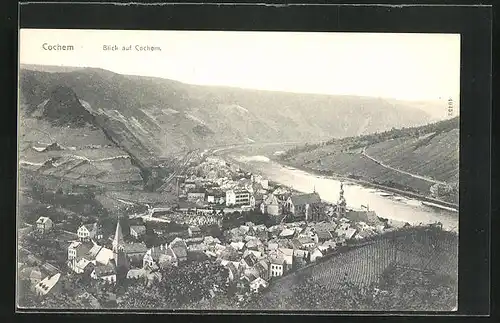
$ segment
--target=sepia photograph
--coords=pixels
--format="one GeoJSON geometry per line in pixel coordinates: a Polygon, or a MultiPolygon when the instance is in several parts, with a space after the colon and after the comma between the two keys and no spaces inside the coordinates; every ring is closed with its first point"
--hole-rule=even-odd
{"type": "Polygon", "coordinates": [[[320,32],[106,30],[90,29],[21,29],[19,33],[18,108],[17,261],[17,308],[67,311],[77,309],[228,311],[458,311],[460,72],[460,34],[320,32]]]}

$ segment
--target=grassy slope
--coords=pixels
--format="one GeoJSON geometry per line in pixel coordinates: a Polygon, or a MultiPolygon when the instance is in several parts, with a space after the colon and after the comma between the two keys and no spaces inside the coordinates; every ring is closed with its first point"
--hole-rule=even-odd
{"type": "Polygon", "coordinates": [[[425,126],[403,130],[396,130],[370,136],[364,136],[330,141],[324,145],[305,147],[288,151],[287,155],[283,157],[285,161],[296,167],[300,167],[324,173],[340,174],[345,176],[352,175],[371,181],[382,183],[390,181],[407,187],[421,193],[427,194],[433,183],[388,169],[378,164],[362,155],[362,147],[366,147],[366,153],[392,167],[415,174],[454,184],[458,182],[459,144],[458,119],[456,118],[425,126]]]}

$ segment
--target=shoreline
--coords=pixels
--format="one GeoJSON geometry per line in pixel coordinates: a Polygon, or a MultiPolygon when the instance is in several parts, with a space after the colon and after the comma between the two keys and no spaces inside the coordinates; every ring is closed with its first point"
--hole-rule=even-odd
{"type": "Polygon", "coordinates": [[[441,200],[437,199],[417,193],[406,191],[391,187],[371,182],[367,180],[350,178],[339,174],[333,174],[327,175],[315,170],[302,167],[298,167],[289,164],[284,161],[270,158],[270,160],[281,165],[285,167],[291,168],[306,172],[312,175],[325,177],[325,178],[358,184],[365,187],[370,188],[375,188],[379,189],[400,195],[406,197],[415,198],[425,202],[431,203],[436,205],[435,207],[446,210],[451,212],[458,213],[459,211],[459,205],[441,200]]]}

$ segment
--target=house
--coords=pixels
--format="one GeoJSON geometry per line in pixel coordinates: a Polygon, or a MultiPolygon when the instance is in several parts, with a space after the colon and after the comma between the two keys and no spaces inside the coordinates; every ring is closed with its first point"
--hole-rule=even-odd
{"type": "MultiPolygon", "coordinates": [[[[101,246],[96,245],[98,250],[95,257],[96,262],[103,265],[107,265],[113,258],[114,260],[114,254],[112,250],[101,246]]],[[[90,252],[91,254],[95,251],[94,247],[93,247],[90,252]]]]}
{"type": "Polygon", "coordinates": [[[316,232],[317,238],[319,243],[322,243],[329,240],[333,238],[332,234],[329,231],[323,230],[316,232]]]}
{"type": "Polygon", "coordinates": [[[297,258],[307,259],[308,256],[309,258],[309,252],[308,250],[298,249],[294,249],[293,252],[293,256],[297,258]]]}
{"type": "Polygon", "coordinates": [[[282,208],[278,199],[274,194],[270,194],[270,195],[266,197],[263,201],[261,205],[261,212],[267,214],[271,216],[278,216],[282,214],[282,208]]]}
{"type": "Polygon", "coordinates": [[[299,237],[297,240],[300,245],[299,249],[306,249],[314,246],[315,244],[315,242],[313,238],[309,237],[299,237]]]}
{"type": "Polygon", "coordinates": [[[293,258],[294,250],[289,248],[278,248],[278,250],[277,251],[284,260],[287,267],[284,269],[287,270],[291,268],[292,268],[293,262],[293,258]]]}
{"type": "Polygon", "coordinates": [[[260,277],[266,280],[270,279],[269,278],[269,264],[267,260],[265,259],[263,259],[259,261],[254,267],[258,272],[260,277]]]}
{"type": "Polygon", "coordinates": [[[102,238],[102,234],[98,234],[98,227],[97,223],[92,223],[94,224],[85,224],[79,227],[77,231],[77,235],[80,241],[85,241],[102,238]]]}
{"type": "Polygon", "coordinates": [[[245,243],[241,241],[237,242],[231,242],[230,245],[232,247],[236,250],[239,251],[243,249],[245,245],[245,243]]]}
{"type": "Polygon", "coordinates": [[[126,279],[133,280],[137,280],[145,277],[147,272],[146,271],[144,268],[139,268],[141,269],[131,269],[127,272],[126,279]]]}
{"type": "Polygon", "coordinates": [[[235,190],[230,190],[226,191],[226,196],[225,200],[226,206],[237,206],[250,205],[250,199],[251,193],[247,190],[242,189],[239,189],[235,190]]]}
{"type": "Polygon", "coordinates": [[[303,218],[307,221],[317,221],[321,219],[322,213],[322,204],[321,199],[318,193],[315,192],[307,194],[299,194],[290,196],[285,203],[284,208],[286,213],[290,214],[295,218],[303,218]]]}
{"type": "Polygon", "coordinates": [[[264,247],[262,241],[258,239],[250,239],[245,245],[245,246],[247,249],[258,250],[263,250],[264,247]]]}
{"type": "Polygon", "coordinates": [[[206,192],[201,190],[196,190],[198,191],[189,191],[187,194],[187,200],[191,202],[195,203],[199,201],[204,201],[205,199],[206,192]]]}
{"type": "Polygon", "coordinates": [[[44,296],[50,293],[53,294],[59,292],[61,288],[60,279],[61,275],[62,274],[58,273],[52,276],[48,277],[47,277],[35,285],[35,293],[40,296],[44,296]]]}
{"type": "Polygon", "coordinates": [[[326,251],[335,249],[337,247],[337,243],[334,241],[332,240],[330,240],[325,242],[319,247],[322,247],[323,250],[319,249],[323,252],[324,249],[326,251]]]}
{"type": "Polygon", "coordinates": [[[285,260],[281,257],[271,257],[270,266],[270,277],[279,277],[283,275],[284,271],[285,264],[285,260]]]}
{"type": "Polygon", "coordinates": [[[197,226],[190,226],[188,229],[188,233],[189,237],[200,237],[201,235],[201,229],[197,226]]]}
{"type": "Polygon", "coordinates": [[[176,257],[179,263],[185,262],[187,259],[187,255],[188,249],[187,245],[184,240],[181,239],[177,237],[169,244],[169,248],[172,249],[172,250],[176,257]]]}
{"type": "Polygon", "coordinates": [[[279,235],[279,237],[284,238],[292,238],[295,234],[295,230],[286,228],[286,229],[283,230],[279,235]]]}
{"type": "Polygon", "coordinates": [[[90,275],[95,267],[94,260],[94,262],[88,260],[84,258],[81,258],[75,265],[72,269],[77,273],[79,274],[83,274],[90,275]]]}
{"type": "Polygon", "coordinates": [[[258,259],[256,255],[250,252],[245,256],[241,259],[242,265],[243,265],[249,268],[254,266],[258,263],[258,259]]]}
{"type": "Polygon", "coordinates": [[[316,248],[311,252],[310,257],[310,261],[313,262],[322,257],[323,257],[323,253],[317,248],[316,248]]]}
{"type": "Polygon", "coordinates": [[[337,236],[343,238],[347,240],[351,239],[356,235],[357,231],[355,228],[351,227],[349,223],[347,222],[346,222],[339,224],[340,225],[336,228],[335,232],[337,236]]]}
{"type": "Polygon", "coordinates": [[[143,225],[133,225],[135,226],[130,226],[130,234],[133,238],[138,239],[145,235],[146,231],[146,227],[143,225]]]}
{"type": "Polygon", "coordinates": [[[374,211],[364,210],[347,210],[346,213],[345,217],[350,220],[354,222],[363,222],[373,226],[382,224],[382,222],[374,211]]]}
{"type": "Polygon", "coordinates": [[[263,278],[259,277],[250,282],[250,291],[256,293],[263,289],[267,288],[268,287],[268,283],[263,278]]]}
{"type": "Polygon", "coordinates": [[[42,217],[39,217],[35,224],[36,228],[36,231],[41,234],[44,234],[52,230],[53,226],[53,221],[48,217],[40,216],[42,217]]]}
{"type": "Polygon", "coordinates": [[[78,262],[86,257],[89,257],[90,250],[92,249],[93,245],[88,242],[74,241],[68,246],[67,253],[68,262],[67,263],[69,268],[78,273],[83,273],[83,270],[77,266],[78,262]]]}
{"type": "Polygon", "coordinates": [[[114,260],[107,262],[109,263],[105,265],[103,264],[99,264],[95,267],[90,276],[94,279],[99,279],[111,284],[115,284],[116,282],[116,267],[114,263],[114,260]]]}
{"type": "Polygon", "coordinates": [[[143,258],[143,268],[150,268],[159,267],[164,268],[168,266],[178,266],[178,261],[177,257],[171,248],[167,246],[160,245],[159,247],[153,247],[147,251],[143,258]]]}

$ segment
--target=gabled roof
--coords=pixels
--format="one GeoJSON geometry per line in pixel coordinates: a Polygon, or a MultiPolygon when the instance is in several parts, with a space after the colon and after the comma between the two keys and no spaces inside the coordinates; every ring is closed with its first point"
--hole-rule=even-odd
{"type": "Polygon", "coordinates": [[[105,265],[109,263],[111,259],[113,259],[114,256],[113,251],[107,248],[103,247],[102,246],[95,257],[95,260],[100,263],[105,265]]]}
{"type": "Polygon", "coordinates": [[[90,233],[93,230],[96,225],[95,223],[93,224],[85,224],[80,227],[80,228],[85,227],[90,233]]]}
{"type": "Polygon", "coordinates": [[[44,294],[47,294],[58,282],[62,274],[58,273],[50,277],[47,277],[41,281],[36,285],[36,288],[44,294]]]}
{"type": "Polygon", "coordinates": [[[285,260],[283,256],[278,256],[276,257],[270,257],[270,263],[272,264],[279,265],[283,265],[285,264],[285,260]]]}
{"type": "Polygon", "coordinates": [[[41,217],[40,216],[36,222],[37,223],[42,224],[40,223],[45,223],[50,220],[50,218],[42,216],[41,217]]]}
{"type": "Polygon", "coordinates": [[[252,285],[263,285],[267,287],[268,285],[267,281],[266,281],[262,278],[260,277],[258,277],[249,283],[252,285]]]}
{"type": "Polygon", "coordinates": [[[295,234],[295,230],[286,228],[278,235],[281,237],[286,237],[293,236],[295,234]]]}
{"type": "Polygon", "coordinates": [[[126,254],[137,253],[146,253],[148,249],[144,243],[128,243],[124,245],[124,251],[126,254]]]}
{"type": "Polygon", "coordinates": [[[244,257],[245,262],[251,267],[253,267],[258,261],[257,257],[252,253],[250,253],[244,257]]]}
{"type": "Polygon", "coordinates": [[[302,205],[320,203],[321,199],[318,193],[314,192],[314,193],[296,195],[292,195],[290,198],[292,203],[296,206],[298,205],[302,205]]]}
{"type": "Polygon", "coordinates": [[[83,270],[85,270],[85,268],[91,264],[92,264],[92,262],[84,258],[81,258],[76,265],[79,268],[83,270]]]}

